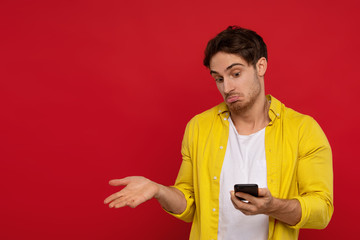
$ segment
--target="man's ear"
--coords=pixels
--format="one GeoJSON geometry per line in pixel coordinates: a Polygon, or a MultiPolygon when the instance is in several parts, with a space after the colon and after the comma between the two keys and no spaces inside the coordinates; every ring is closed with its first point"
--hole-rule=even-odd
{"type": "Polygon", "coordinates": [[[267,61],[265,57],[261,57],[256,64],[257,75],[260,77],[263,77],[265,75],[267,68],[267,61]]]}

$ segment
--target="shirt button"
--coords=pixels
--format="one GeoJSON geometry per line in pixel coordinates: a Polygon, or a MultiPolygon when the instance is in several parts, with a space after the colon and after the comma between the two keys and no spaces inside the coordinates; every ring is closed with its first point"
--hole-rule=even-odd
{"type": "Polygon", "coordinates": [[[212,178],[215,180],[218,178],[215,176],[212,178]]]}
{"type": "Polygon", "coordinates": [[[227,119],[228,118],[224,118],[225,122],[227,119]]]}
{"type": "Polygon", "coordinates": [[[217,111],[220,113],[221,113],[221,110],[217,111]]]}
{"type": "Polygon", "coordinates": [[[214,212],[217,210],[214,208],[211,210],[214,212]]]}
{"type": "Polygon", "coordinates": [[[220,149],[223,149],[223,146],[220,146],[220,149]]]}

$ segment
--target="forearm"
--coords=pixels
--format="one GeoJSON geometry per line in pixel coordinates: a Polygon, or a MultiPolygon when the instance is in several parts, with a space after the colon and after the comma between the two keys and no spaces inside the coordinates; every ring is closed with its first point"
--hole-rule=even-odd
{"type": "Polygon", "coordinates": [[[296,225],[301,219],[301,215],[302,215],[300,203],[297,199],[289,199],[291,200],[283,199],[273,198],[271,206],[266,214],[280,221],[292,226],[296,225]]]}
{"type": "Polygon", "coordinates": [[[159,189],[155,197],[163,208],[168,211],[175,214],[180,214],[185,211],[187,203],[183,193],[179,190],[173,187],[169,187],[158,184],[159,189]]]}

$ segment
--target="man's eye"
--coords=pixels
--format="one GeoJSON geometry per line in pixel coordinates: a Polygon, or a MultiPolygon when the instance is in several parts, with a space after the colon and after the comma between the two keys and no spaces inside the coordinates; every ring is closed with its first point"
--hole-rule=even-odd
{"type": "Polygon", "coordinates": [[[239,77],[240,76],[240,72],[236,72],[232,75],[235,77],[239,77]]]}
{"type": "Polygon", "coordinates": [[[223,82],[223,78],[219,77],[220,78],[215,78],[215,81],[218,82],[223,82]]]}

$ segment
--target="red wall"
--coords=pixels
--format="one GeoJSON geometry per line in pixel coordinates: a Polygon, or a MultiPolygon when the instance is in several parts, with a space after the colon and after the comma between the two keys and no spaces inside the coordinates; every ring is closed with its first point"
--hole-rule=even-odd
{"type": "Polygon", "coordinates": [[[353,239],[358,230],[354,227],[360,214],[358,184],[360,163],[357,156],[359,129],[359,76],[359,1],[331,1],[243,1],[108,1],[3,1],[0,6],[0,239],[186,239],[191,226],[173,218],[162,211],[154,199],[134,209],[110,209],[102,203],[105,197],[120,189],[108,186],[108,180],[129,175],[143,175],[169,186],[174,182],[181,161],[180,146],[185,125],[190,118],[222,101],[214,82],[202,64],[203,50],[208,40],[227,26],[235,24],[254,29],[264,37],[269,49],[269,68],[265,78],[267,91],[296,110],[312,115],[324,129],[333,148],[335,181],[335,214],[326,230],[302,230],[300,239],[353,239]]]}

